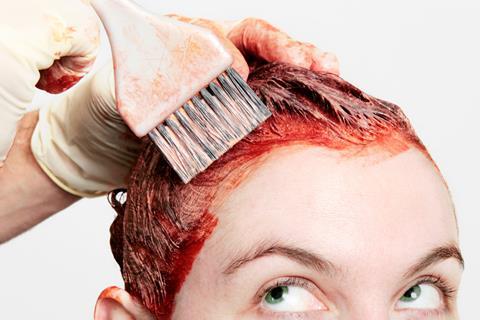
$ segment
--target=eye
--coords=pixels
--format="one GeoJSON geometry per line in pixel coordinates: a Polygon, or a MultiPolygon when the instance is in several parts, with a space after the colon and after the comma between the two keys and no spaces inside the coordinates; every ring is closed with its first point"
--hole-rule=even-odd
{"type": "Polygon", "coordinates": [[[442,300],[441,295],[438,289],[432,284],[425,283],[413,286],[406,291],[399,300],[396,305],[396,309],[400,310],[407,309],[436,309],[440,308],[442,304],[442,300]]]}
{"type": "Polygon", "coordinates": [[[326,306],[313,294],[306,287],[302,287],[302,285],[292,285],[288,284],[282,285],[279,284],[267,290],[262,299],[262,307],[270,311],[277,312],[304,312],[317,310],[327,310],[326,306]]]}

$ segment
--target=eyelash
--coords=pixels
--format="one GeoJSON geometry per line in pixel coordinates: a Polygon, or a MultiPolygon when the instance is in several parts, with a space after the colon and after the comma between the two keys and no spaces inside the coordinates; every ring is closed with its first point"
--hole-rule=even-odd
{"type": "Polygon", "coordinates": [[[296,277],[285,277],[277,280],[271,285],[260,291],[256,298],[255,304],[256,304],[260,303],[265,295],[270,291],[277,287],[286,286],[295,286],[311,290],[313,285],[309,281],[302,278],[296,277]]]}
{"type": "Polygon", "coordinates": [[[446,280],[444,280],[441,276],[432,274],[428,274],[423,276],[412,285],[408,288],[419,285],[424,284],[428,284],[433,285],[438,288],[443,296],[443,300],[445,301],[445,309],[450,311],[451,307],[451,302],[454,298],[457,292],[457,289],[449,284],[446,280]]]}
{"type": "MultiPolygon", "coordinates": [[[[261,289],[254,299],[254,306],[258,307],[261,303],[266,294],[271,290],[277,287],[282,286],[294,286],[302,288],[307,290],[314,294],[319,291],[318,287],[317,287],[310,281],[300,277],[286,276],[287,277],[280,278],[270,285],[269,285],[263,289],[261,289]]],[[[277,319],[281,320],[290,319],[297,319],[299,320],[312,318],[307,314],[310,312],[300,313],[297,312],[293,313],[287,312],[277,313],[273,313],[269,311],[263,310],[261,308],[257,310],[264,316],[268,316],[269,319],[277,319]]],[[[323,304],[323,300],[321,300],[323,304]]]]}
{"type": "MultiPolygon", "coordinates": [[[[445,302],[445,306],[446,310],[451,310],[450,305],[457,292],[457,289],[449,284],[449,283],[440,276],[432,274],[428,274],[423,276],[415,282],[409,288],[419,285],[426,284],[434,285],[436,287],[440,290],[443,296],[445,302]]],[[[255,305],[259,304],[267,293],[277,287],[286,286],[295,286],[303,288],[312,291],[313,289],[313,284],[309,281],[305,279],[298,277],[285,277],[277,280],[272,284],[261,290],[257,295],[255,301],[255,305]]],[[[430,312],[426,315],[430,315],[433,313],[438,313],[438,310],[425,310],[425,312],[430,312]]]]}
{"type": "Polygon", "coordinates": [[[425,284],[432,284],[439,288],[442,292],[446,298],[451,298],[456,294],[457,290],[453,287],[448,284],[442,277],[436,275],[432,275],[431,274],[424,276],[418,281],[417,281],[415,285],[425,284]]]}

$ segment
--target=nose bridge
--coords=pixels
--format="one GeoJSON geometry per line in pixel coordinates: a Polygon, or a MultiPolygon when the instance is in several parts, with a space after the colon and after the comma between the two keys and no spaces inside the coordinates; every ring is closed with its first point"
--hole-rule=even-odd
{"type": "Polygon", "coordinates": [[[342,320],[390,320],[389,307],[383,303],[375,302],[371,301],[368,305],[359,305],[352,307],[339,318],[342,320]]]}
{"type": "Polygon", "coordinates": [[[346,304],[341,307],[340,315],[339,319],[344,320],[390,320],[391,302],[389,296],[386,292],[385,284],[379,283],[379,281],[372,281],[370,282],[360,281],[357,286],[351,287],[352,291],[346,296],[346,304]]]}

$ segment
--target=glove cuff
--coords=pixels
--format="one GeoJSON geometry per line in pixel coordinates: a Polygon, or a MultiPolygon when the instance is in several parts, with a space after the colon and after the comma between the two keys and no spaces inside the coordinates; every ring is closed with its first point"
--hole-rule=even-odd
{"type": "Polygon", "coordinates": [[[65,149],[69,145],[62,141],[59,143],[52,138],[53,135],[47,119],[50,116],[47,108],[43,108],[39,110],[39,120],[31,138],[31,146],[32,152],[38,164],[44,172],[58,187],[71,194],[81,197],[95,197],[103,195],[116,188],[109,184],[94,181],[92,177],[88,177],[79,164],[73,160],[65,149]]]}

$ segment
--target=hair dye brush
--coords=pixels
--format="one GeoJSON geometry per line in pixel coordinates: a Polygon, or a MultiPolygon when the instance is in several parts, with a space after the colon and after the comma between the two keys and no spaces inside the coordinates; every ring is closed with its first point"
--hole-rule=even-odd
{"type": "Polygon", "coordinates": [[[107,31],[113,54],[117,108],[124,121],[139,138],[148,134],[183,181],[187,183],[271,115],[269,110],[231,66],[233,59],[214,34],[207,29],[149,13],[128,0],[92,0],[91,2],[107,31]]]}

